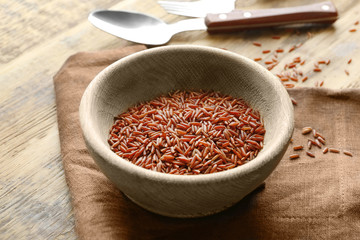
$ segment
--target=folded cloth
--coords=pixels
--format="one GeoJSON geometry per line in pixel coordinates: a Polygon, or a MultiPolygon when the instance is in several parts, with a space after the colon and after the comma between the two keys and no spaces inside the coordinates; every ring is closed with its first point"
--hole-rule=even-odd
{"type": "Polygon", "coordinates": [[[220,213],[207,217],[192,219],[180,219],[165,217],[146,211],[129,200],[104,176],[88,153],[81,134],[78,111],[79,103],[84,90],[96,74],[114,61],[146,48],[140,45],[114,50],[77,53],[68,59],[54,78],[62,158],[67,182],[71,194],[77,232],[80,239],[359,239],[360,231],[360,89],[333,90],[321,88],[297,88],[289,90],[289,95],[296,100],[295,113],[295,128],[292,142],[279,165],[266,181],[266,187],[249,195],[234,206],[220,213]],[[303,136],[302,127],[312,127],[316,131],[315,136],[322,136],[326,142],[317,146],[321,138],[313,136],[313,131],[303,136]],[[339,153],[330,152],[322,153],[326,147],[339,149],[339,153]],[[289,156],[295,153],[299,154],[299,158],[291,160],[289,156]],[[292,147],[302,145],[305,149],[296,151],[292,147]],[[349,152],[354,156],[344,155],[344,150],[349,152]],[[307,156],[306,151],[311,152],[315,157],[307,156]],[[309,139],[314,141],[308,150],[309,139]]]}

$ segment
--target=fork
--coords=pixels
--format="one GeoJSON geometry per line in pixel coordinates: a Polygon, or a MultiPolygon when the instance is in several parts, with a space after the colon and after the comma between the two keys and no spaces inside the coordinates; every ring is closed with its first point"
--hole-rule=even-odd
{"type": "Polygon", "coordinates": [[[157,1],[167,12],[174,14],[192,17],[205,17],[209,13],[226,13],[231,11],[235,9],[235,0],[200,0],[196,1],[189,2],[171,1],[157,1]]]}

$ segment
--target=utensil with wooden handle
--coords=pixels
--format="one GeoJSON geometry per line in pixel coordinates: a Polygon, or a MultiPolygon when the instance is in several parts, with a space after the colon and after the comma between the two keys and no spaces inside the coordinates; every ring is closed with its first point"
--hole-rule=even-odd
{"type": "Polygon", "coordinates": [[[235,9],[235,0],[203,0],[187,2],[181,1],[166,1],[162,0],[158,1],[159,5],[163,8],[169,13],[179,15],[191,17],[205,17],[209,13],[226,13],[231,11],[235,9]]]}
{"type": "Polygon", "coordinates": [[[95,11],[90,14],[88,20],[95,26],[109,33],[127,40],[148,45],[161,45],[167,43],[173,35],[183,31],[196,30],[206,30],[210,33],[223,32],[227,32],[264,27],[276,26],[288,24],[309,23],[333,23],[338,17],[337,11],[334,5],[330,2],[324,2],[315,4],[295,7],[285,8],[264,9],[248,11],[243,11],[237,10],[229,13],[215,14],[209,14],[204,18],[189,19],[170,24],[167,24],[159,19],[149,15],[136,12],[103,10],[95,11]]]}

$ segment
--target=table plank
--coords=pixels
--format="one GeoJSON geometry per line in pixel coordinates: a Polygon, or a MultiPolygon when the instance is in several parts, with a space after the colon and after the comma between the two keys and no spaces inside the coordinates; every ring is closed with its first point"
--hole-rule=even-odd
{"type": "MultiPolygon", "coordinates": [[[[1,152],[0,161],[2,170],[0,174],[1,190],[0,198],[2,203],[0,214],[0,239],[76,239],[73,217],[68,190],[65,182],[63,169],[60,154],[59,139],[56,118],[55,96],[53,88],[52,77],[69,55],[81,50],[83,41],[74,49],[72,43],[77,41],[81,34],[81,28],[76,28],[80,23],[90,28],[85,20],[88,12],[94,9],[95,5],[99,8],[106,8],[113,5],[116,1],[94,1],[90,4],[73,5],[72,11],[80,14],[71,20],[66,8],[59,8],[63,1],[47,1],[45,5],[40,7],[43,1],[15,1],[6,3],[8,8],[6,14],[0,13],[8,23],[4,30],[6,34],[0,34],[1,42],[7,44],[1,45],[0,110],[0,144],[1,152]],[[60,23],[46,24],[50,16],[67,20],[60,23]],[[28,20],[37,15],[31,13],[47,11],[46,15],[41,15],[42,19],[28,20]],[[16,17],[10,21],[11,16],[16,17]]],[[[96,39],[90,38],[93,42],[94,50],[96,45],[96,39]]]]}
{"type": "MultiPolygon", "coordinates": [[[[104,1],[97,0],[90,3],[83,2],[71,5],[59,0],[44,1],[35,0],[3,1],[2,5],[7,7],[7,12],[4,7],[0,12],[7,23],[0,37],[2,43],[0,61],[1,66],[0,83],[0,154],[1,169],[0,176],[1,188],[0,197],[2,204],[0,212],[0,239],[75,239],[74,220],[71,208],[69,193],[66,185],[60,156],[59,139],[56,118],[56,109],[52,78],[67,57],[79,51],[92,51],[115,48],[135,44],[110,35],[92,26],[86,19],[87,13],[96,8],[108,8],[141,11],[158,17],[169,23],[186,18],[168,14],[153,1],[124,0],[118,3],[110,0],[104,1]],[[62,19],[64,23],[54,22],[52,18],[62,19]],[[75,19],[70,19],[74,14],[78,14],[75,19]],[[38,15],[40,19],[32,19],[38,15]]],[[[205,31],[184,32],[173,37],[167,45],[194,44],[224,48],[251,58],[262,57],[261,65],[268,66],[264,62],[273,58],[272,53],[265,55],[260,50],[282,48],[288,50],[294,45],[301,43],[303,45],[290,53],[278,54],[278,65],[271,70],[274,74],[281,73],[285,64],[299,56],[307,61],[300,70],[310,78],[305,82],[293,83],[299,86],[312,86],[324,80],[323,87],[336,88],[356,88],[360,86],[360,70],[357,66],[360,59],[359,49],[360,25],[353,25],[359,19],[360,5],[357,0],[333,1],[338,8],[341,17],[332,27],[314,28],[310,27],[291,31],[284,29],[273,29],[244,31],[239,33],[210,35],[205,31]],[[331,64],[322,66],[322,72],[313,72],[313,63],[323,59],[331,59],[331,64]],[[254,41],[263,43],[261,48],[252,45],[254,41]],[[282,36],[279,40],[272,39],[273,35],[282,36]],[[350,76],[345,74],[345,70],[349,70],[350,76]],[[357,32],[349,32],[354,27],[357,32]],[[347,63],[349,59],[353,59],[351,63],[347,63]]],[[[293,6],[314,2],[297,0],[287,1],[249,1],[237,1],[237,8],[253,8],[293,6]]]]}
{"type": "Polygon", "coordinates": [[[119,1],[109,0],[79,1],[75,2],[71,1],[51,0],[46,1],[32,0],[20,0],[6,1],[1,1],[0,15],[2,19],[2,27],[1,31],[5,33],[0,35],[0,42],[3,43],[1,47],[0,63],[4,64],[16,58],[28,50],[37,45],[41,45],[45,39],[49,39],[58,34],[76,26],[79,22],[83,22],[87,18],[88,12],[96,8],[108,8],[119,1]]]}

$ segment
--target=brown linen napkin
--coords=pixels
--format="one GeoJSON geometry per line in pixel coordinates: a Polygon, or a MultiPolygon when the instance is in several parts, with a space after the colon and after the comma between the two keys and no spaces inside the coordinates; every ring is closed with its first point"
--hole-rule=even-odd
{"type": "Polygon", "coordinates": [[[266,181],[266,187],[256,191],[226,211],[212,216],[194,219],[177,219],[160,216],[149,212],[139,207],[126,198],[99,170],[95,163],[88,154],[81,135],[78,112],[79,103],[84,90],[96,74],[113,62],[136,51],[145,50],[144,46],[132,46],[124,49],[77,53],[69,58],[54,78],[62,156],[66,178],[72,198],[78,236],[82,239],[359,239],[360,233],[360,141],[360,89],[334,90],[319,88],[302,88],[292,89],[288,92],[297,102],[295,109],[295,129],[292,143],[280,164],[266,181]],[[308,138],[313,139],[312,134],[302,136],[301,129],[307,126],[313,127],[326,138],[326,146],[341,149],[340,153],[322,153],[323,149],[313,146],[310,151],[314,154],[315,159],[306,155],[308,138]],[[292,148],[297,145],[305,145],[305,150],[298,151],[301,158],[290,160],[289,155],[295,152],[292,148]],[[342,153],[342,149],[352,152],[353,158],[342,153]]]}

